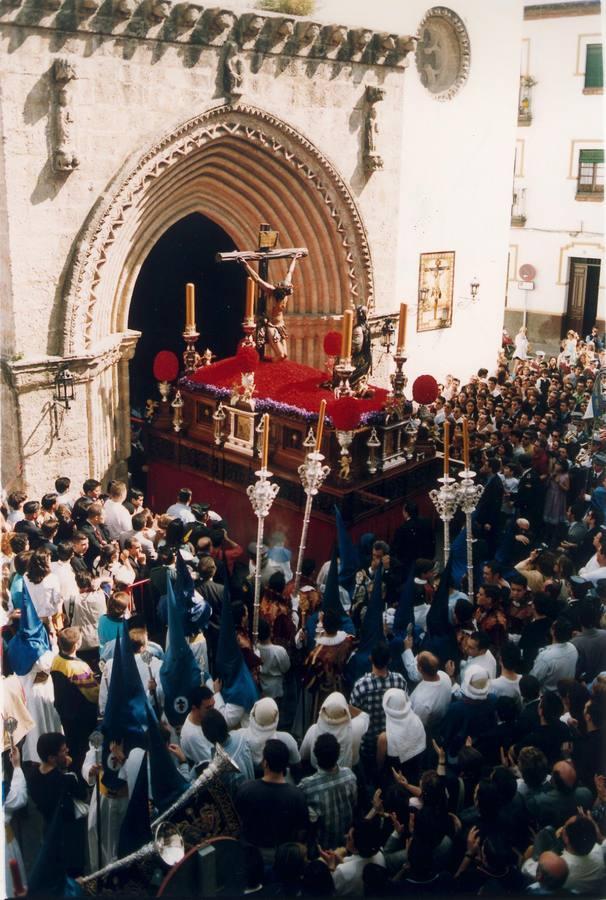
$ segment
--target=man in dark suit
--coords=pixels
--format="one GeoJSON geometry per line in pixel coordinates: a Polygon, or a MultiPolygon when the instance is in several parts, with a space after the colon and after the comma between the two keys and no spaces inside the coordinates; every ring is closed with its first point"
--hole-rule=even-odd
{"type": "Polygon", "coordinates": [[[532,530],[536,532],[541,523],[544,499],[544,487],[539,475],[532,465],[532,459],[529,454],[524,454],[519,457],[519,463],[522,468],[523,472],[518,485],[517,502],[518,515],[529,520],[532,530]]]}
{"type": "Polygon", "coordinates": [[[86,522],[81,527],[80,532],[89,538],[89,545],[85,555],[85,560],[89,569],[92,569],[94,562],[101,552],[102,547],[106,545],[110,542],[110,537],[109,532],[103,523],[104,521],[104,513],[102,503],[95,502],[91,504],[88,510],[86,522]]]}
{"type": "Polygon", "coordinates": [[[38,523],[38,519],[40,511],[40,503],[37,501],[26,501],[23,506],[24,518],[16,523],[14,527],[14,532],[27,535],[30,550],[36,550],[44,541],[38,523]]]}
{"type": "Polygon", "coordinates": [[[503,482],[499,474],[502,465],[498,458],[489,459],[488,466],[490,474],[475,511],[474,518],[476,524],[485,538],[491,555],[495,552],[498,535],[504,491],[503,482]]]}
{"type": "Polygon", "coordinates": [[[404,522],[397,528],[390,546],[393,557],[400,563],[402,577],[406,578],[414,561],[421,558],[433,560],[435,553],[435,539],[434,532],[430,519],[419,517],[417,504],[409,501],[404,504],[402,513],[404,522]]]}

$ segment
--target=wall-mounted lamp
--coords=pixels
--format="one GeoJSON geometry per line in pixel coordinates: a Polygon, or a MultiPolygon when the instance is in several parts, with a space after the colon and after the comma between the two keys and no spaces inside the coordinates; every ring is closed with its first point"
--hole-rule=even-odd
{"type": "Polygon", "coordinates": [[[70,410],[70,402],[74,401],[75,397],[74,390],[74,375],[67,367],[60,370],[57,374],[55,380],[55,391],[53,397],[53,401],[57,404],[62,405],[66,410],[70,410]]]}
{"type": "Polygon", "coordinates": [[[470,284],[470,296],[466,297],[461,297],[457,302],[457,306],[460,308],[465,308],[478,301],[479,299],[479,293],[480,283],[475,275],[470,284]]]}
{"type": "Polygon", "coordinates": [[[395,327],[392,318],[387,318],[383,324],[381,331],[381,345],[385,350],[385,352],[389,354],[393,345],[394,341],[395,327]]]}

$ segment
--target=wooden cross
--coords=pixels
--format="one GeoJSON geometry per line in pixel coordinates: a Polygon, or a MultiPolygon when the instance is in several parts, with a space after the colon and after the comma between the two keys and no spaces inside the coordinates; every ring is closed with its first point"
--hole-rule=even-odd
{"type": "Polygon", "coordinates": [[[267,315],[267,303],[268,297],[273,296],[276,300],[289,296],[292,292],[292,279],[297,260],[308,255],[308,248],[288,248],[276,249],[278,237],[278,232],[274,230],[267,223],[262,223],[259,228],[259,236],[258,249],[253,251],[235,251],[216,254],[216,262],[239,262],[244,266],[249,276],[253,278],[260,288],[257,310],[258,323],[257,330],[262,327],[267,315]],[[278,259],[290,259],[291,263],[285,279],[274,284],[269,281],[269,262],[278,259]],[[251,266],[253,262],[258,262],[258,272],[251,266]]]}

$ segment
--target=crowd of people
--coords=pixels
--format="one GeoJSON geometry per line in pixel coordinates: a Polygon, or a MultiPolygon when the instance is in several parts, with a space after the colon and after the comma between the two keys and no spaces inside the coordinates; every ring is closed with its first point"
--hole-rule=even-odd
{"type": "MultiPolygon", "coordinates": [[[[606,460],[598,426],[602,403],[598,334],[583,342],[570,334],[558,358],[530,357],[520,340],[511,362],[502,356],[493,375],[483,368],[465,384],[448,377],[433,406],[418,410],[419,439],[441,441],[444,421],[450,421],[453,466],[463,455],[463,418],[469,423],[471,464],[484,488],[473,517],[474,592],[469,591],[463,522],[453,522],[452,551],[445,567],[436,562],[438,527],[410,501],[402,503],[402,523],[393,534],[366,535],[354,546],[339,519],[337,548],[329,560],[305,560],[297,593],[286,536],[276,533],[260,551],[261,571],[256,573],[257,546],[235,543],[221,514],[184,488],[164,514],[146,508],[144,493],[118,481],[87,480],[79,491],[63,476],[40,500],[15,490],[5,498],[2,528],[4,714],[17,720],[11,749],[5,732],[4,766],[7,894],[17,895],[38,878],[28,843],[36,815],[46,836],[62,815],[66,871],[73,878],[117,860],[144,759],[160,752],[183,791],[222,746],[239,768],[219,776],[237,819],[246,892],[276,896],[399,896],[469,894],[603,895],[606,884],[606,460]],[[100,760],[90,736],[99,726],[106,737],[127,675],[129,653],[134,660],[153,738],[114,733],[100,760]],[[182,639],[193,677],[175,685],[173,664],[182,639]],[[253,599],[256,574],[262,584],[257,641],[253,633],[253,599]]],[[[152,763],[147,791],[156,813],[166,807],[165,787],[152,763]]]]}

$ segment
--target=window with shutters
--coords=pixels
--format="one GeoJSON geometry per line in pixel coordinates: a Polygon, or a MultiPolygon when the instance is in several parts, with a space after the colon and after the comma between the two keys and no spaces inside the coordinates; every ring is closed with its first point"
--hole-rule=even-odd
{"type": "Polygon", "coordinates": [[[591,150],[580,150],[579,155],[579,166],[577,182],[577,198],[581,199],[589,197],[593,197],[597,199],[603,197],[604,189],[603,175],[604,161],[604,149],[593,149],[591,150]]]}
{"type": "Polygon", "coordinates": [[[602,43],[597,44],[587,44],[586,49],[585,75],[584,88],[588,90],[603,89],[603,68],[602,43]]]}

